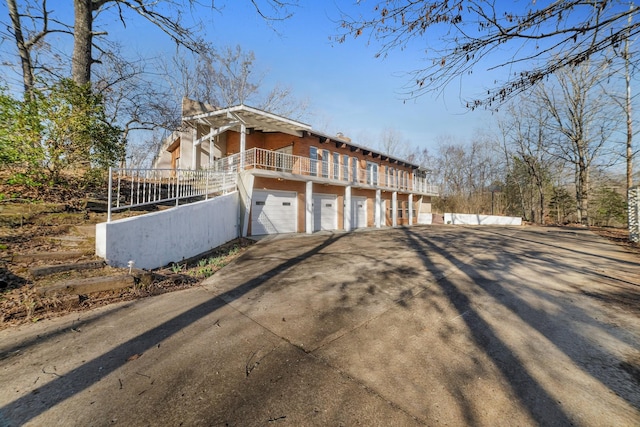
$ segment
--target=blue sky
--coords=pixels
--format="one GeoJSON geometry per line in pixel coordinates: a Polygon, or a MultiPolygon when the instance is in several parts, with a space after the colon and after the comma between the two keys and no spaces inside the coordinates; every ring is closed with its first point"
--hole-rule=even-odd
{"type": "MultiPolygon", "coordinates": [[[[352,0],[340,1],[299,0],[300,6],[292,8],[293,16],[285,21],[268,23],[258,15],[249,0],[229,0],[223,3],[215,2],[218,12],[200,6],[193,14],[203,22],[205,37],[219,47],[240,45],[244,51],[254,51],[256,58],[256,73],[266,73],[265,86],[285,85],[291,87],[293,96],[309,100],[309,116],[305,121],[317,130],[331,134],[342,132],[359,144],[375,147],[381,131],[386,128],[400,132],[410,146],[436,150],[439,139],[446,137],[467,143],[478,131],[490,131],[496,127],[496,117],[485,110],[467,111],[463,106],[464,100],[486,91],[485,85],[504,80],[505,74],[515,69],[499,69],[489,72],[477,68],[473,75],[455,80],[439,95],[426,94],[415,100],[407,99],[402,90],[410,79],[406,73],[424,66],[423,42],[417,41],[402,51],[396,50],[384,59],[375,58],[378,45],[368,46],[366,38],[350,39],[341,44],[330,39],[338,33],[339,8],[350,13],[368,12],[375,2],[362,1],[360,6],[354,6],[352,0]]],[[[121,41],[129,51],[131,57],[141,56],[173,55],[176,46],[163,34],[141,18],[126,12],[128,26],[124,29],[114,13],[99,16],[97,30],[109,30],[109,38],[121,41]]],[[[56,36],[50,39],[56,48],[71,49],[72,41],[70,36],[56,36]]],[[[55,8],[68,8],[56,10],[68,22],[72,21],[71,2],[61,4],[56,1],[55,8]]],[[[497,61],[511,56],[510,50],[497,53],[497,61]]],[[[0,2],[0,13],[6,17],[6,3],[0,2]]],[[[8,52],[9,45],[0,46],[0,53],[8,52]]],[[[522,0],[519,5],[530,3],[522,0]]]]}
{"type": "MultiPolygon", "coordinates": [[[[375,147],[382,129],[390,128],[400,132],[409,145],[436,149],[438,139],[446,135],[467,142],[477,130],[489,127],[495,122],[491,114],[485,111],[467,112],[461,105],[460,86],[452,85],[439,97],[427,95],[415,100],[408,100],[402,91],[408,80],[407,72],[421,66],[420,52],[395,52],[385,59],[375,59],[375,46],[367,46],[366,40],[349,40],[341,45],[330,38],[337,34],[338,7],[332,2],[316,1],[300,2],[301,6],[292,9],[294,15],[286,21],[267,23],[257,14],[250,1],[227,2],[218,12],[207,12],[198,17],[204,21],[207,39],[222,47],[239,45],[246,51],[255,52],[257,72],[266,72],[265,86],[280,84],[292,87],[294,97],[308,99],[310,114],[305,121],[317,130],[331,134],[342,132],[360,144],[375,147]]],[[[130,28],[117,31],[111,26],[111,34],[127,37],[130,48],[151,55],[164,43],[170,56],[172,47],[164,36],[141,21],[146,35],[132,41],[130,28]]],[[[464,82],[470,86],[467,95],[477,91],[472,82],[464,82]]]]}
{"type": "MultiPolygon", "coordinates": [[[[350,137],[358,144],[375,147],[382,131],[387,128],[399,132],[409,146],[437,150],[437,140],[445,137],[464,142],[469,141],[477,131],[493,128],[496,119],[487,111],[468,112],[463,106],[463,98],[469,98],[484,89],[477,79],[482,73],[453,82],[439,95],[428,94],[416,99],[408,99],[403,93],[410,78],[407,73],[424,65],[422,47],[419,42],[402,51],[393,51],[386,59],[375,58],[376,45],[367,46],[367,40],[349,38],[341,44],[331,40],[337,34],[340,11],[352,13],[368,12],[374,2],[364,2],[356,7],[351,0],[341,1],[299,0],[299,6],[290,8],[294,15],[287,20],[268,22],[258,15],[250,0],[215,1],[218,10],[213,11],[205,6],[185,13],[185,18],[201,21],[206,39],[221,47],[240,45],[244,51],[254,51],[256,58],[256,73],[266,73],[264,83],[267,89],[278,84],[290,87],[294,96],[309,101],[309,115],[304,121],[317,130],[331,134],[341,132],[350,137]]],[[[114,7],[96,19],[95,30],[109,32],[108,39],[120,41],[126,47],[130,59],[142,56],[150,58],[160,55],[172,56],[176,45],[166,36],[143,19],[125,9],[126,29],[122,25],[114,7]]],[[[53,35],[47,39],[57,49],[71,52],[72,38],[67,35],[53,35]]],[[[71,2],[63,3],[48,4],[66,22],[73,22],[71,2]]],[[[7,20],[6,3],[0,2],[0,12],[7,20]]],[[[0,50],[3,55],[13,47],[6,43],[0,50]]],[[[14,84],[20,81],[16,74],[14,84]]]]}
{"type": "Polygon", "coordinates": [[[375,145],[363,139],[376,139],[384,128],[391,128],[401,132],[410,144],[434,149],[438,138],[446,134],[464,140],[470,139],[475,131],[486,126],[488,121],[492,121],[490,114],[484,111],[470,113],[462,108],[458,88],[451,86],[439,99],[429,95],[416,100],[409,100],[401,93],[409,78],[405,73],[421,66],[421,59],[418,52],[395,52],[385,59],[375,59],[376,48],[359,39],[350,39],[340,45],[329,38],[337,33],[338,7],[331,1],[310,1],[295,9],[294,17],[270,27],[254,13],[248,2],[236,2],[235,7],[227,6],[212,22],[211,33],[225,44],[239,44],[244,48],[255,52],[259,65],[269,71],[269,80],[290,85],[295,95],[309,99],[312,115],[309,120],[312,126],[331,133],[341,131],[363,145],[375,145]]]}

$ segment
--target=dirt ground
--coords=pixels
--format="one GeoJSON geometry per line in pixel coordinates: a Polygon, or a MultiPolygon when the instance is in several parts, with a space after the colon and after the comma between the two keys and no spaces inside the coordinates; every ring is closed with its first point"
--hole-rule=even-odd
{"type": "MultiPolygon", "coordinates": [[[[151,282],[130,288],[82,295],[41,296],[37,289],[64,281],[89,277],[121,274],[126,270],[107,267],[95,270],[71,271],[35,279],[29,269],[50,264],[58,264],[64,261],[31,260],[27,262],[16,261],[16,256],[63,252],[71,249],[79,254],[76,258],[64,262],[83,261],[95,259],[95,235],[92,227],[97,223],[106,221],[106,213],[95,211],[87,201],[102,196],[94,190],[69,183],[51,187],[37,187],[0,184],[0,329],[11,326],[58,316],[71,312],[88,310],[99,306],[151,296],[197,286],[205,279],[243,252],[252,242],[246,239],[239,239],[199,258],[191,259],[179,264],[155,270],[151,282]],[[46,200],[46,202],[35,202],[31,200],[46,200]]],[[[125,212],[116,214],[115,218],[137,215],[144,212],[125,212]]]]}

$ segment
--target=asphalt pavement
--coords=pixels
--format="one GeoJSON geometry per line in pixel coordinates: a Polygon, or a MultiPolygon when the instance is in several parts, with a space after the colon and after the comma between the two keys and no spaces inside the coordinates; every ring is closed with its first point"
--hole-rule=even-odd
{"type": "Polygon", "coordinates": [[[0,426],[213,425],[247,426],[458,425],[480,426],[513,425],[640,426],[640,258],[584,229],[447,225],[288,236],[263,239],[199,287],[106,307],[0,331],[0,426]]]}

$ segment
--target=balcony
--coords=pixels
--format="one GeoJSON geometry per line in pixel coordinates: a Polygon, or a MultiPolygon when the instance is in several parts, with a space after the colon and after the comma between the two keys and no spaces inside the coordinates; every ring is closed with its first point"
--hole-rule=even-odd
{"type": "Polygon", "coordinates": [[[161,204],[180,204],[234,191],[237,185],[237,174],[243,170],[250,170],[257,175],[300,181],[312,181],[334,185],[415,194],[419,195],[434,196],[438,194],[438,186],[431,185],[423,178],[411,177],[409,173],[389,175],[379,174],[376,168],[362,169],[351,165],[335,164],[329,161],[314,160],[305,157],[261,149],[255,148],[236,154],[215,161],[209,168],[202,170],[144,169],[110,168],[108,190],[108,209],[107,222],[111,221],[111,212],[161,204]]]}
{"type": "Polygon", "coordinates": [[[218,172],[238,172],[242,170],[254,170],[257,175],[271,176],[301,181],[311,180],[334,185],[373,189],[430,196],[438,196],[438,187],[427,182],[426,178],[411,176],[412,174],[405,172],[400,175],[398,170],[394,175],[378,173],[377,167],[365,169],[351,165],[336,164],[331,161],[325,161],[268,150],[253,148],[241,153],[235,154],[215,161],[209,169],[218,172]]]}

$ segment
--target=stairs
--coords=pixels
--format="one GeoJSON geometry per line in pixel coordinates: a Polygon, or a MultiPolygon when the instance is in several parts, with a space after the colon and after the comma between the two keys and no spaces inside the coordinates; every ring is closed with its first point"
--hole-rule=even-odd
{"type": "Polygon", "coordinates": [[[66,234],[38,237],[32,250],[26,253],[13,254],[3,260],[7,265],[5,269],[7,278],[3,284],[4,289],[1,321],[18,321],[26,319],[37,320],[41,312],[62,311],[73,310],[89,300],[94,300],[96,295],[150,284],[153,279],[153,273],[140,270],[118,269],[107,266],[104,261],[95,257],[95,225],[72,226],[66,234]]]}

